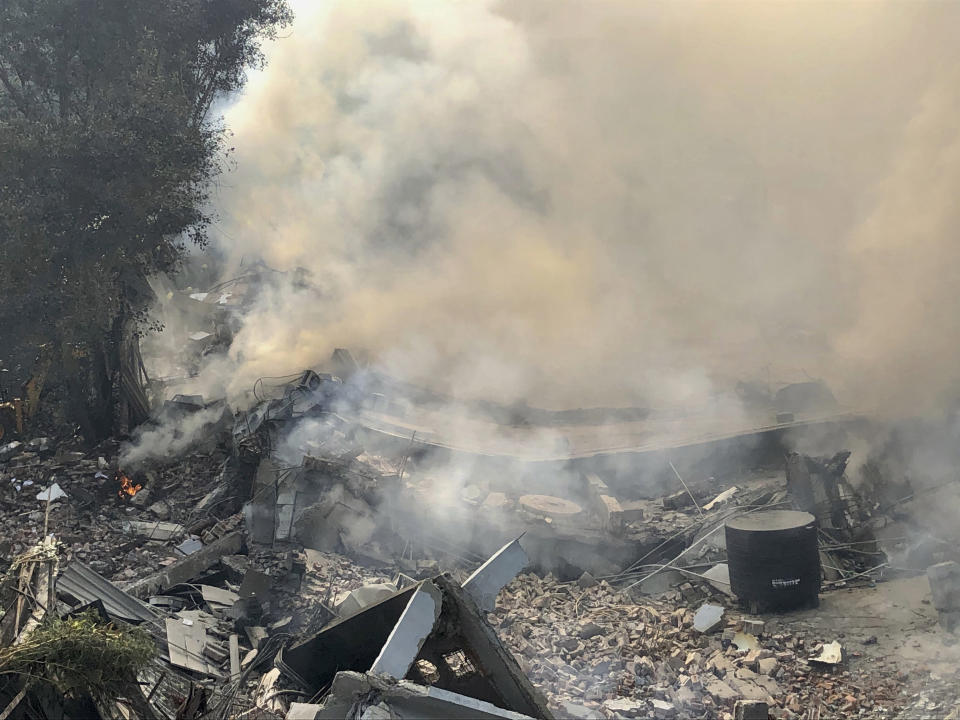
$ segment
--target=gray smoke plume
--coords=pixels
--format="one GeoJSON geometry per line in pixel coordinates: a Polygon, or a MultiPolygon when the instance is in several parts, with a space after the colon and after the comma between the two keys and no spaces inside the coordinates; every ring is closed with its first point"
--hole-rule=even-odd
{"type": "Polygon", "coordinates": [[[198,384],[224,385],[235,402],[261,377],[322,365],[334,347],[365,348],[386,371],[442,390],[508,402],[520,398],[551,407],[611,404],[681,405],[699,403],[733,379],[794,380],[822,376],[848,404],[901,408],[936,403],[952,392],[960,367],[951,357],[960,335],[953,277],[960,265],[960,244],[952,238],[960,179],[957,113],[960,98],[960,48],[952,36],[960,5],[943,3],[588,3],[527,1],[439,3],[435,2],[299,2],[293,31],[269,49],[269,63],[225,114],[236,135],[236,167],[218,191],[221,248],[234,266],[259,256],[277,268],[307,267],[321,290],[272,287],[254,305],[225,362],[210,368],[198,384]]]}

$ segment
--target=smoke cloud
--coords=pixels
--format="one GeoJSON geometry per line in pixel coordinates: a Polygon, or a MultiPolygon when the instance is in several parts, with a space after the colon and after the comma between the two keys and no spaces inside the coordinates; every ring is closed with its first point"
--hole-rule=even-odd
{"type": "Polygon", "coordinates": [[[954,240],[960,183],[960,49],[953,36],[960,7],[950,3],[659,2],[366,2],[298,3],[293,32],[269,48],[269,65],[224,114],[235,135],[235,166],[218,191],[218,240],[233,269],[256,257],[280,269],[305,266],[319,290],[274,286],[261,293],[224,362],[200,377],[238,399],[261,375],[277,375],[324,363],[334,347],[364,348],[387,372],[449,392],[510,402],[519,398],[549,406],[699,403],[730,379],[795,380],[822,376],[848,404],[920,407],[943,399],[960,372],[950,353],[960,340],[954,277],[960,270],[960,244],[954,240]]]}

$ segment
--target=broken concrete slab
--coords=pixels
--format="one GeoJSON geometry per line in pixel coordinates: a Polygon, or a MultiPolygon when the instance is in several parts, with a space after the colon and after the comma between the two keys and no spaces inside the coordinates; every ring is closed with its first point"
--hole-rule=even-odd
{"type": "Polygon", "coordinates": [[[339,616],[345,617],[352,615],[364,608],[374,604],[396,593],[399,587],[392,583],[377,583],[363,586],[354,590],[338,595],[334,608],[339,616]]]}
{"type": "Polygon", "coordinates": [[[704,688],[707,693],[712,696],[721,704],[725,704],[733,702],[739,698],[739,694],[725,682],[715,677],[710,677],[706,682],[704,688]]]}
{"type": "Polygon", "coordinates": [[[649,506],[649,501],[626,500],[628,501],[620,500],[621,512],[621,516],[625,524],[633,523],[642,521],[644,518],[649,506]]]}
{"type": "Polygon", "coordinates": [[[502,588],[529,564],[529,557],[520,543],[520,537],[505,545],[491,557],[464,582],[462,587],[474,600],[479,608],[487,612],[493,612],[496,606],[496,598],[502,588]]]}
{"type": "Polygon", "coordinates": [[[126,588],[126,592],[135,597],[143,599],[157,593],[161,589],[187,582],[215,564],[223,556],[237,553],[243,545],[243,533],[235,531],[206,546],[202,549],[180,560],[157,573],[136,581],[126,588]]]}
{"type": "Polygon", "coordinates": [[[725,610],[720,606],[708,603],[701,606],[694,615],[693,628],[700,633],[709,633],[719,629],[722,623],[725,610]]]}
{"type": "Polygon", "coordinates": [[[216,666],[209,662],[204,654],[207,643],[207,635],[205,626],[187,619],[179,618],[167,618],[165,622],[166,626],[166,636],[169,658],[171,664],[218,678],[222,677],[216,666]]]}
{"type": "Polygon", "coordinates": [[[241,670],[241,661],[239,653],[239,636],[235,633],[231,633],[228,640],[229,646],[230,668],[230,676],[232,681],[238,681],[241,670]]]}
{"type": "Polygon", "coordinates": [[[132,533],[146,537],[153,540],[159,540],[164,541],[179,537],[185,533],[185,527],[179,524],[159,521],[152,522],[136,521],[128,521],[124,523],[124,529],[132,533]]]}
{"type": "Polygon", "coordinates": [[[597,580],[588,572],[585,570],[577,581],[577,585],[582,589],[586,589],[597,585],[597,580]]]}
{"type": "Polygon", "coordinates": [[[129,503],[135,507],[142,509],[146,509],[151,504],[152,498],[152,493],[150,488],[143,488],[138,490],[134,496],[130,498],[129,503]]]}
{"type": "Polygon", "coordinates": [[[405,677],[431,632],[440,614],[443,600],[439,589],[428,581],[421,584],[410,598],[407,605],[370,669],[371,673],[393,677],[399,679],[405,677]]]}
{"type": "Polygon", "coordinates": [[[207,585],[197,585],[205,601],[215,609],[229,607],[235,604],[239,598],[238,594],[228,590],[207,585]]]}
{"type": "Polygon", "coordinates": [[[762,658],[757,661],[757,672],[760,674],[769,676],[774,675],[779,666],[779,662],[774,658],[762,658]]]}
{"type": "Polygon", "coordinates": [[[261,460],[253,480],[253,498],[243,506],[244,517],[251,542],[258,543],[272,543],[275,535],[277,492],[277,479],[279,472],[276,464],[271,458],[267,457],[261,460]]]}
{"type": "MultiPolygon", "coordinates": [[[[445,720],[530,720],[531,716],[499,707],[489,702],[432,686],[425,686],[406,680],[394,681],[369,674],[345,671],[336,674],[328,696],[316,714],[311,716],[312,708],[298,708],[298,713],[303,713],[302,717],[330,720],[352,717],[368,718],[363,709],[372,707],[382,710],[384,714],[374,714],[369,718],[415,718],[445,720]]],[[[534,717],[552,717],[546,715],[534,717]]]]}

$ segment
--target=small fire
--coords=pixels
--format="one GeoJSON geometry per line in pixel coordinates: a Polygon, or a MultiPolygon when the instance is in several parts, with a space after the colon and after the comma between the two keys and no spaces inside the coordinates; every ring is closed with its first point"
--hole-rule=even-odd
{"type": "Polygon", "coordinates": [[[118,492],[118,496],[122,497],[127,496],[134,497],[143,486],[140,484],[134,484],[126,475],[121,472],[118,472],[118,478],[121,484],[121,488],[118,492]]]}

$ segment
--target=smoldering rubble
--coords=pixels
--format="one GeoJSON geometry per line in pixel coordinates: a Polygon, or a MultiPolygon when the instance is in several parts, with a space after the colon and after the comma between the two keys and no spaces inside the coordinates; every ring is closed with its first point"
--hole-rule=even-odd
{"type": "Polygon", "coordinates": [[[340,348],[325,367],[257,383],[254,405],[233,409],[222,400],[176,391],[190,374],[161,380],[154,418],[125,440],[111,440],[91,450],[50,438],[19,438],[0,447],[0,551],[10,569],[1,585],[0,642],[20,643],[44,618],[94,607],[106,623],[146,628],[157,651],[128,698],[60,700],[15,674],[3,676],[0,699],[10,717],[197,718],[524,718],[783,718],[956,716],[958,554],[940,526],[925,525],[929,503],[952,487],[900,475],[888,448],[853,471],[849,449],[876,430],[872,419],[841,406],[822,382],[733,389],[745,411],[684,418],[648,408],[550,411],[527,406],[461,402],[392,378],[340,348]]]}

